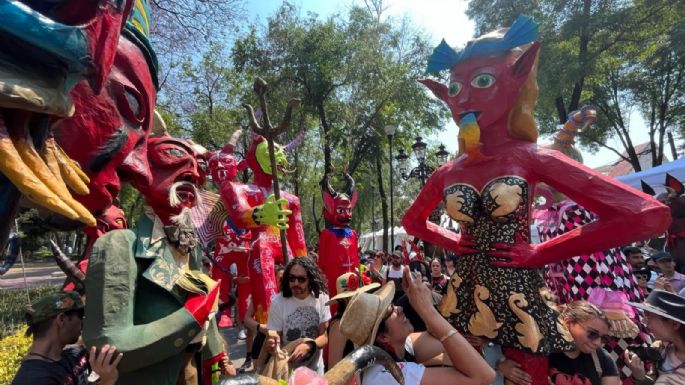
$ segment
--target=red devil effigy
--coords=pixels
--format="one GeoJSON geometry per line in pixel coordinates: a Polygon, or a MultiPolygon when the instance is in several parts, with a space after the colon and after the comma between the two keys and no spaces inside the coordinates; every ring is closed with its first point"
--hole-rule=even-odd
{"type": "Polygon", "coordinates": [[[450,70],[449,85],[428,79],[420,81],[449,106],[454,121],[459,125],[460,156],[435,170],[401,222],[409,233],[461,255],[440,309],[453,325],[464,332],[489,339],[502,346],[506,357],[519,363],[532,377],[532,385],[547,385],[547,355],[552,352],[573,349],[572,339],[546,295],[547,289],[539,268],[568,257],[622,245],[663,232],[671,221],[667,208],[652,198],[588,168],[552,150],[536,146],[537,130],[533,114],[538,92],[536,70],[539,47],[537,24],[530,17],[520,16],[509,29],[498,30],[471,41],[461,50],[454,50],[443,41],[434,51],[428,63],[428,73],[450,70]],[[598,220],[535,246],[530,243],[531,207],[534,187],[542,181],[597,215],[598,220]],[[443,200],[449,216],[461,224],[461,234],[454,233],[428,221],[429,214],[443,200]]]}
{"type": "MultiPolygon", "coordinates": [[[[265,324],[271,299],[277,291],[274,268],[274,263],[283,263],[286,258],[305,256],[307,252],[304,234],[299,198],[287,192],[277,190],[272,183],[278,172],[286,169],[287,161],[284,149],[279,145],[269,142],[266,137],[259,135],[253,141],[247,152],[246,163],[253,173],[253,182],[247,184],[226,180],[222,180],[220,192],[229,212],[231,221],[236,228],[250,230],[252,242],[248,264],[252,301],[255,311],[255,320],[265,324]],[[282,234],[285,230],[287,241],[283,247],[282,234]],[[276,192],[280,193],[280,198],[276,198],[276,192]]],[[[269,132],[272,128],[268,116],[264,95],[267,85],[260,79],[255,84],[255,89],[261,98],[263,119],[269,132]]],[[[288,127],[295,102],[290,101],[284,120],[275,131],[280,133],[288,127]]],[[[252,127],[260,129],[251,107],[249,108],[252,127]]]]}
{"type": "Polygon", "coordinates": [[[211,374],[211,366],[225,358],[224,346],[213,315],[217,311],[219,284],[200,271],[202,255],[192,221],[192,208],[201,204],[199,188],[204,182],[204,174],[199,165],[199,155],[190,142],[166,136],[148,139],[148,154],[153,171],[151,184],[143,186],[133,183],[145,198],[147,206],[133,229],[111,231],[99,238],[93,246],[86,277],[86,293],[88,303],[82,336],[87,345],[115,344],[124,355],[119,367],[121,384],[163,384],[194,383],[197,373],[195,366],[196,354],[201,357],[203,374],[211,374]]]}
{"type": "Polygon", "coordinates": [[[21,205],[41,208],[41,214],[54,213],[67,220],[95,225],[95,218],[83,205],[75,200],[72,194],[88,194],[88,178],[77,163],[54,142],[55,122],[74,114],[75,106],[69,91],[79,82],[92,89],[95,94],[102,92],[112,67],[120,34],[134,1],[102,1],[78,2],[56,6],[42,2],[27,4],[19,2],[3,2],[0,6],[3,21],[0,26],[0,199],[3,203],[0,208],[0,217],[7,219],[0,222],[0,250],[4,247],[9,227],[18,208],[21,195],[26,199],[21,205]]]}
{"type": "MultiPolygon", "coordinates": [[[[248,260],[251,236],[249,231],[235,227],[229,218],[223,225],[223,235],[215,239],[213,264],[210,271],[212,278],[216,280],[221,279],[220,301],[226,304],[229,300],[228,292],[231,288],[233,279],[229,267],[235,262],[238,276],[236,280],[238,285],[237,296],[238,310],[237,315],[239,320],[243,319],[247,311],[250,290],[248,268],[248,260]]],[[[242,130],[237,130],[231,137],[228,142],[221,150],[211,153],[208,159],[208,167],[210,171],[212,180],[219,188],[225,183],[233,182],[240,168],[244,167],[244,162],[238,163],[235,158],[233,151],[237,141],[242,133],[242,130]]],[[[225,309],[220,318],[219,326],[229,326],[230,309],[225,309]]]]}
{"type": "Polygon", "coordinates": [[[330,184],[329,175],[325,175],[321,182],[323,202],[323,214],[325,221],[325,227],[319,235],[318,251],[319,255],[318,263],[322,271],[328,279],[328,290],[331,297],[336,296],[336,277],[348,272],[354,272],[359,265],[357,234],[350,226],[352,218],[352,210],[356,204],[358,196],[353,179],[349,174],[345,173],[347,184],[344,192],[336,192],[330,184]]]}

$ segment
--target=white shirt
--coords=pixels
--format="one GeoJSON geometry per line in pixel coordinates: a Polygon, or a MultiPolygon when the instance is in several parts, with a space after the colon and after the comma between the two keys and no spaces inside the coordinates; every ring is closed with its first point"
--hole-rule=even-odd
{"type": "MultiPolygon", "coordinates": [[[[389,372],[381,365],[376,364],[365,370],[362,379],[362,385],[399,385],[390,372],[389,372]]],[[[404,377],[404,385],[419,385],[425,371],[425,366],[414,362],[397,362],[398,365],[404,377]]],[[[405,341],[405,350],[410,354],[414,355],[413,343],[409,335],[405,341]]]]}
{"type": "MultiPolygon", "coordinates": [[[[319,335],[319,329],[320,325],[330,320],[331,316],[329,307],[325,305],[329,298],[327,294],[320,294],[318,299],[311,294],[306,298],[301,300],[294,297],[284,298],[281,292],[272,299],[269,311],[267,328],[272,330],[279,331],[282,335],[281,344],[284,346],[291,342],[300,338],[309,338],[316,339],[319,335]]],[[[321,374],[325,372],[320,348],[316,353],[318,358],[313,359],[309,368],[321,374]]]]}

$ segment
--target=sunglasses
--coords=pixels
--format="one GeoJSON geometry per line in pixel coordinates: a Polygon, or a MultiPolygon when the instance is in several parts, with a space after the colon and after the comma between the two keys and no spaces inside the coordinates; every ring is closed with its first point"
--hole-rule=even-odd
{"type": "Polygon", "coordinates": [[[307,276],[302,276],[290,275],[288,278],[289,282],[292,283],[293,283],[297,281],[299,283],[303,283],[307,282],[308,278],[307,276]]]}
{"type": "Polygon", "coordinates": [[[602,344],[606,344],[610,341],[611,337],[608,335],[602,335],[597,331],[593,329],[589,328],[583,327],[585,329],[587,338],[592,341],[596,341],[596,340],[600,339],[602,344]]]}

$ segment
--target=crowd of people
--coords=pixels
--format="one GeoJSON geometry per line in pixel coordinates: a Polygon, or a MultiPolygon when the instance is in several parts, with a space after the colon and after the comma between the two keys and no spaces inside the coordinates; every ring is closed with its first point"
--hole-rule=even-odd
{"type": "MultiPolygon", "coordinates": [[[[250,335],[245,364],[236,370],[229,362],[223,375],[233,376],[241,372],[259,371],[276,351],[286,351],[289,368],[304,366],[321,375],[358,347],[374,345],[386,351],[398,364],[408,385],[448,383],[471,384],[530,384],[530,376],[520,364],[504,357],[500,348],[484,338],[457,331],[439,311],[439,304],[449,288],[450,271],[457,256],[427,258],[421,248],[409,253],[399,247],[388,255],[381,251],[368,251],[361,259],[360,269],[335,278],[337,294],[329,299],[326,277],[316,263],[317,256],[295,258],[285,266],[276,268],[279,291],[269,307],[267,324],[257,323],[250,305],[243,322],[250,335]]],[[[84,346],[78,343],[84,312],[84,303],[76,292],[62,292],[37,300],[27,313],[28,335],[33,335],[33,342],[12,384],[60,384],[66,374],[76,384],[85,384],[95,379],[101,384],[115,384],[118,376],[117,366],[122,357],[115,347],[107,345],[87,355],[84,346]]],[[[623,251],[643,289],[649,294],[644,302],[629,304],[644,312],[648,328],[657,341],[650,347],[624,349],[623,358],[633,373],[628,380],[635,384],[685,384],[685,300],[682,289],[684,276],[675,270],[675,263],[668,253],[661,251],[646,257],[643,249],[629,245],[623,251]]],[[[560,307],[561,321],[575,343],[575,349],[551,354],[549,358],[549,375],[551,384],[616,385],[622,382],[616,363],[603,347],[614,337],[608,317],[600,307],[587,301],[575,301],[560,307]]],[[[392,374],[379,365],[372,365],[356,380],[365,385],[397,383],[392,374]]]]}

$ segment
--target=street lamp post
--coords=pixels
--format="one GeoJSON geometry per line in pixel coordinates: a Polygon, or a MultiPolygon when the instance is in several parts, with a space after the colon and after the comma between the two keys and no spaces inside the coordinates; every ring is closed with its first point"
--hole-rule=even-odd
{"type": "MultiPolygon", "coordinates": [[[[405,153],[403,149],[400,149],[398,154],[395,158],[398,162],[398,166],[402,179],[407,180],[411,178],[418,178],[423,188],[428,178],[434,170],[433,167],[426,163],[426,150],[427,146],[421,137],[416,137],[415,142],[411,145],[418,162],[418,165],[410,171],[408,169],[408,163],[409,155],[405,153]]],[[[440,164],[444,163],[447,159],[449,155],[445,148],[445,146],[441,144],[438,151],[435,154],[440,164]]]]}
{"type": "MultiPolygon", "coordinates": [[[[419,179],[422,188],[424,187],[428,178],[435,169],[426,163],[426,152],[427,144],[423,142],[422,138],[417,136],[414,143],[412,145],[412,149],[419,164],[409,172],[408,165],[409,155],[405,153],[401,148],[395,158],[398,162],[398,169],[403,180],[408,180],[411,178],[415,178],[419,179]]],[[[445,146],[441,144],[438,149],[435,155],[438,160],[439,164],[446,163],[450,153],[446,151],[445,146]]],[[[429,218],[430,222],[439,222],[441,210],[439,206],[434,209],[429,218]]]]}
{"type": "Polygon", "coordinates": [[[393,146],[393,136],[397,127],[393,125],[385,125],[385,132],[388,138],[389,144],[389,163],[390,169],[389,173],[390,179],[390,215],[391,233],[391,237],[390,248],[389,253],[392,253],[394,248],[394,203],[393,196],[394,198],[393,181],[393,166],[392,162],[393,146]]]}

